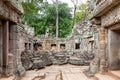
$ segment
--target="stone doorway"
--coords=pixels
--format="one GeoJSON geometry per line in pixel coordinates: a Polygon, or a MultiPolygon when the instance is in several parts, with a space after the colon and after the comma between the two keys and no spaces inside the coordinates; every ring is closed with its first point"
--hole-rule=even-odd
{"type": "Polygon", "coordinates": [[[56,44],[51,44],[51,51],[55,51],[56,49],[56,44]]]}
{"type": "Polygon", "coordinates": [[[60,51],[64,51],[66,46],[64,45],[66,44],[60,44],[60,51]]]}
{"type": "Polygon", "coordinates": [[[80,43],[75,43],[75,49],[80,49],[80,43]]]}
{"type": "Polygon", "coordinates": [[[109,30],[108,33],[108,65],[109,69],[116,70],[118,70],[119,69],[120,71],[120,30],[113,30],[115,31],[109,30]]]}
{"type": "Polygon", "coordinates": [[[43,48],[42,44],[38,44],[38,48],[39,50],[43,50],[43,48]]]}
{"type": "Polygon", "coordinates": [[[24,45],[26,51],[28,48],[28,44],[26,43],[24,45]]]}
{"type": "MultiPolygon", "coordinates": [[[[35,51],[39,50],[43,50],[43,48],[42,43],[34,43],[34,49],[35,51]]],[[[31,46],[31,45],[30,44],[30,46],[31,46]]]]}

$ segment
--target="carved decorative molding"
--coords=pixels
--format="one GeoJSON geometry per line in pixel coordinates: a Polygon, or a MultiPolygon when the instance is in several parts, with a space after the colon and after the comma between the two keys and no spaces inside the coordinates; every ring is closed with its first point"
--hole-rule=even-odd
{"type": "Polygon", "coordinates": [[[120,0],[102,0],[99,2],[100,3],[96,5],[96,7],[91,14],[91,18],[96,17],[100,17],[110,10],[112,8],[120,3],[120,0]]]}
{"type": "Polygon", "coordinates": [[[17,12],[19,13],[17,14],[23,14],[23,12],[24,12],[20,1],[14,0],[1,0],[4,2],[10,7],[16,11],[17,12]]]}
{"type": "Polygon", "coordinates": [[[7,5],[5,5],[7,4],[2,1],[0,1],[0,18],[4,19],[5,20],[9,20],[16,23],[18,22],[21,15],[21,13],[16,12],[16,10],[11,7],[10,7],[7,5]]]}
{"type": "Polygon", "coordinates": [[[107,13],[103,16],[101,18],[101,24],[102,22],[101,26],[104,27],[108,27],[120,22],[120,5],[117,6],[113,8],[107,13]]]}

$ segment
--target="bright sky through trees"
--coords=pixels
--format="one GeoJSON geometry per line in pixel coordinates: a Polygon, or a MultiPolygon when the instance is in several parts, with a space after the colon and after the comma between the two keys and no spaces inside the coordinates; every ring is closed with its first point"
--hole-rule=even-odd
{"type": "MultiPolygon", "coordinates": [[[[71,0],[58,0],[66,3],[68,3],[69,7],[73,7],[73,2],[72,4],[71,0]]],[[[86,3],[88,1],[86,0],[78,0],[79,2],[79,4],[86,3]]],[[[51,4],[52,2],[52,0],[46,0],[49,1],[51,4]]]]}

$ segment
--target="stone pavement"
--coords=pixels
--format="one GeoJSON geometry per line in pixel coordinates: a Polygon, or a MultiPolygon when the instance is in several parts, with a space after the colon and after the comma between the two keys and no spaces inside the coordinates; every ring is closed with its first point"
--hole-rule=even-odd
{"type": "MultiPolygon", "coordinates": [[[[120,80],[118,77],[117,79],[112,76],[105,74],[107,75],[103,75],[99,73],[98,72],[95,76],[99,79],[94,79],[86,77],[83,73],[83,70],[89,67],[87,66],[77,66],[66,64],[68,65],[57,65],[47,66],[46,68],[39,70],[35,70],[27,71],[26,74],[21,80],[120,80]],[[62,78],[63,79],[58,78],[60,79],[57,78],[58,76],[62,78]]],[[[119,77],[120,75],[119,71],[111,71],[114,73],[118,75],[119,77]]],[[[13,80],[11,76],[11,79],[9,77],[9,79],[7,78],[5,79],[6,78],[2,79],[4,78],[0,79],[0,80],[13,80]]]]}
{"type": "Polygon", "coordinates": [[[120,78],[120,70],[116,71],[111,71],[109,72],[116,76],[120,78]]]}

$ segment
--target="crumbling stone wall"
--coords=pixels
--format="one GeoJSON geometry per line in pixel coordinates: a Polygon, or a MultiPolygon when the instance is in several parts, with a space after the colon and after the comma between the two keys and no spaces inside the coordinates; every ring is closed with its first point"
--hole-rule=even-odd
{"type": "Polygon", "coordinates": [[[64,38],[60,39],[56,39],[55,37],[50,36],[46,37],[44,34],[44,36],[42,35],[40,36],[38,36],[35,38],[37,42],[36,43],[40,44],[42,46],[42,50],[47,51],[57,51],[57,52],[61,51],[61,48],[60,45],[63,44],[65,45],[65,49],[62,50],[62,51],[68,50],[72,49],[69,47],[71,45],[67,44],[71,41],[68,41],[64,38]],[[69,48],[70,48],[70,49],[69,49],[69,48]]]}
{"type": "Polygon", "coordinates": [[[92,53],[94,48],[95,43],[94,38],[94,33],[92,27],[90,27],[90,23],[87,19],[86,21],[84,21],[78,24],[76,28],[75,26],[76,31],[73,33],[77,33],[76,32],[78,33],[73,35],[74,37],[73,42],[74,40],[74,44],[79,43],[80,45],[79,49],[74,49],[74,51],[78,51],[78,52],[83,54],[85,50],[86,51],[90,53],[92,53]]]}

